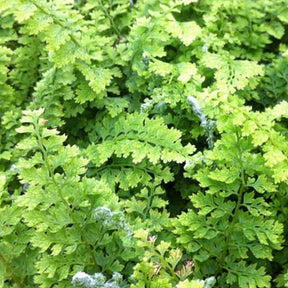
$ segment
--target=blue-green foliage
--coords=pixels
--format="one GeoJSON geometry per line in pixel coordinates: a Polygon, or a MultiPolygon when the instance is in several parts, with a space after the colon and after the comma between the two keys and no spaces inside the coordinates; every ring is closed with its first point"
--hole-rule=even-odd
{"type": "Polygon", "coordinates": [[[0,225],[0,288],[39,287],[43,288],[62,287],[200,288],[217,287],[247,288],[262,287],[288,287],[287,236],[288,203],[287,86],[288,49],[287,44],[288,0],[144,0],[0,0],[0,225]]]}

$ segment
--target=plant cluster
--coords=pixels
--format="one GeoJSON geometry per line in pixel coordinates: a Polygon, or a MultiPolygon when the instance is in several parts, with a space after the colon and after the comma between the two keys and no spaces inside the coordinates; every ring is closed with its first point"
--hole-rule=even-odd
{"type": "Polygon", "coordinates": [[[29,287],[52,288],[82,287],[87,288],[199,288],[220,287],[243,288],[288,287],[288,121],[288,0],[59,0],[0,0],[0,226],[0,288],[18,288],[29,287]]]}

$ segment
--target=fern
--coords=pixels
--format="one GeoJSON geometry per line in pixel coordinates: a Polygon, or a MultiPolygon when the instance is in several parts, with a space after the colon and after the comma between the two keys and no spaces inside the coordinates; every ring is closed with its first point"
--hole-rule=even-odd
{"type": "Polygon", "coordinates": [[[287,50],[287,0],[263,1],[229,0],[149,0],[145,1],[109,0],[48,0],[0,0],[0,147],[0,287],[149,287],[183,288],[188,287],[285,287],[287,283],[287,172],[288,167],[286,74],[287,50]]]}
{"type": "Polygon", "coordinates": [[[87,148],[85,153],[94,165],[90,168],[91,174],[105,180],[113,187],[119,183],[119,187],[124,190],[135,187],[141,184],[148,187],[152,182],[154,187],[158,185],[163,181],[167,183],[173,179],[172,173],[165,163],[174,161],[178,163],[184,162],[186,158],[195,150],[190,144],[183,147],[180,141],[181,133],[174,129],[168,129],[161,119],[147,119],[144,114],[132,114],[125,117],[112,118],[108,117],[97,127],[97,136],[92,135],[99,144],[92,144],[87,148]],[[101,168],[93,168],[93,166],[101,168]]]}
{"type": "MultiPolygon", "coordinates": [[[[210,271],[218,274],[220,278],[227,277],[226,281],[230,284],[238,283],[239,287],[248,287],[252,284],[256,287],[270,287],[270,277],[265,275],[265,266],[258,269],[254,263],[250,268],[250,264],[255,258],[273,260],[272,251],[281,249],[283,225],[273,219],[273,204],[267,204],[271,201],[275,201],[276,184],[282,181],[286,181],[283,173],[278,170],[277,165],[281,166],[286,165],[286,148],[277,141],[272,135],[277,134],[280,142],[283,136],[273,129],[272,123],[268,115],[273,115],[279,119],[282,111],[280,107],[286,107],[284,102],[278,107],[274,107],[275,114],[271,110],[263,113],[247,114],[245,108],[237,107],[231,115],[219,115],[216,124],[222,135],[221,139],[216,142],[214,150],[204,152],[202,159],[203,163],[195,161],[193,165],[187,167],[187,177],[196,178],[203,190],[190,197],[193,209],[183,214],[175,222],[176,228],[175,232],[180,235],[179,242],[187,245],[187,250],[196,253],[194,257],[204,264],[199,266],[202,275],[206,275],[210,271]],[[283,154],[282,158],[272,156],[269,151],[275,153],[280,146],[283,154]],[[253,131],[247,131],[251,120],[257,125],[253,131]],[[262,153],[254,149],[262,145],[262,153]],[[270,127],[269,136],[265,137],[268,132],[266,125],[270,127]],[[246,270],[256,277],[248,276],[246,270]],[[230,265],[235,272],[230,273],[230,265]],[[237,117],[241,117],[242,121],[238,122],[237,117]],[[195,174],[196,166],[200,166],[195,174]],[[217,265],[213,259],[217,259],[217,265]],[[260,119],[261,125],[257,124],[260,119]],[[210,245],[212,239],[214,244],[210,245]]],[[[236,107],[226,101],[223,107],[236,107]]]]}
{"type": "Polygon", "coordinates": [[[129,246],[129,242],[122,243],[121,237],[122,233],[112,222],[111,226],[106,227],[103,219],[93,217],[95,208],[104,205],[109,198],[110,205],[117,206],[117,199],[104,182],[92,180],[82,176],[85,172],[88,161],[82,157],[78,157],[79,150],[74,146],[61,147],[66,137],[59,135],[56,129],[49,129],[44,126],[46,121],[40,118],[44,110],[27,111],[22,119],[23,124],[17,131],[21,133],[27,133],[31,135],[18,144],[18,149],[24,150],[29,155],[28,159],[21,158],[17,166],[21,169],[20,178],[22,183],[30,183],[26,193],[17,199],[17,205],[27,212],[22,216],[24,222],[35,231],[32,235],[30,240],[34,247],[40,249],[41,255],[36,264],[37,274],[34,281],[43,287],[50,287],[54,282],[64,288],[70,281],[69,276],[80,270],[88,269],[96,271],[110,269],[117,271],[123,267],[118,259],[123,251],[122,257],[127,258],[130,252],[125,252],[125,245],[129,246]],[[99,250],[113,239],[114,243],[105,250],[99,250]],[[118,254],[117,249],[120,249],[118,254]]]}

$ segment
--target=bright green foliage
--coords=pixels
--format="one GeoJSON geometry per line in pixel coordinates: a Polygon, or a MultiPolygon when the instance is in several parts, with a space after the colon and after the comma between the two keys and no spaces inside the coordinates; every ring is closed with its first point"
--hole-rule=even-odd
{"type": "Polygon", "coordinates": [[[180,142],[181,132],[174,129],[168,129],[164,124],[162,119],[148,119],[146,114],[133,114],[122,117],[111,119],[104,119],[101,126],[97,128],[98,139],[97,140],[102,142],[96,145],[92,145],[87,148],[87,153],[90,159],[95,163],[96,167],[101,165],[107,161],[113,154],[119,158],[132,156],[132,162],[136,164],[141,162],[145,159],[148,159],[153,165],[161,161],[165,163],[173,161],[180,163],[184,162],[187,157],[194,152],[194,148],[190,145],[183,147],[180,142]]]}
{"type": "Polygon", "coordinates": [[[288,149],[287,46],[288,0],[137,0],[0,0],[0,288],[45,287],[102,287],[200,288],[217,287],[226,288],[287,287],[288,255],[288,149]]]}
{"type": "Polygon", "coordinates": [[[249,84],[252,80],[251,78],[258,75],[263,75],[262,71],[262,67],[254,62],[245,60],[234,60],[229,54],[223,55],[208,53],[203,57],[202,61],[205,67],[216,69],[215,77],[217,82],[217,88],[221,89],[224,85],[230,93],[234,93],[236,89],[241,90],[249,84]]]}
{"type": "MultiPolygon", "coordinates": [[[[106,204],[108,199],[112,208],[117,207],[117,199],[105,183],[81,176],[85,173],[86,158],[77,157],[79,152],[76,146],[66,146],[59,149],[66,137],[59,135],[56,129],[49,129],[45,127],[46,120],[39,118],[44,110],[38,110],[33,112],[27,111],[21,121],[23,125],[16,130],[20,133],[29,133],[30,136],[17,144],[18,149],[24,150],[30,157],[26,159],[21,158],[16,166],[21,170],[20,175],[20,183],[29,183],[26,193],[18,198],[16,204],[27,212],[23,215],[23,222],[35,231],[32,235],[31,240],[32,245],[40,250],[42,256],[36,261],[37,274],[34,281],[42,287],[49,287],[54,283],[58,283],[59,287],[65,287],[71,281],[69,276],[80,270],[91,269],[106,271],[122,271],[121,259],[129,260],[129,240],[125,241],[125,231],[121,231],[117,226],[105,224],[103,219],[96,215],[95,209],[106,204]]],[[[114,221],[119,223],[119,219],[114,221]]]]}
{"type": "Polygon", "coordinates": [[[211,111],[217,119],[217,127],[222,136],[216,143],[214,149],[194,156],[194,162],[186,166],[186,176],[196,179],[202,189],[190,197],[193,208],[186,213],[183,213],[175,223],[176,228],[175,232],[180,235],[179,242],[185,244],[187,250],[195,253],[194,258],[204,264],[199,264],[200,275],[213,274],[219,274],[220,278],[227,277],[226,281],[232,285],[236,283],[241,287],[270,287],[271,278],[265,274],[265,262],[262,260],[262,268],[257,267],[251,259],[265,259],[269,261],[273,260],[272,249],[281,249],[283,226],[276,220],[271,200],[277,198],[277,183],[286,182],[287,146],[283,145],[284,136],[280,133],[273,129],[275,118],[280,119],[281,115],[286,116],[287,112],[287,103],[283,102],[264,113],[253,112],[237,103],[234,95],[233,101],[229,104],[230,99],[217,97],[218,106],[230,113],[218,115],[215,110],[211,111]]]}

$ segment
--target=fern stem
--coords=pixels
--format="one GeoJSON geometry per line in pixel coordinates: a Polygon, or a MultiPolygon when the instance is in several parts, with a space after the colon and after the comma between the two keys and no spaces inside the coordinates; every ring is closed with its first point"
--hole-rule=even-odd
{"type": "Polygon", "coordinates": [[[240,136],[238,131],[236,131],[237,143],[238,144],[237,146],[239,153],[239,158],[238,158],[240,166],[240,176],[241,182],[240,187],[238,193],[238,198],[237,202],[233,215],[232,225],[234,224],[238,217],[238,212],[240,208],[241,204],[242,206],[243,195],[247,186],[245,178],[245,173],[243,165],[242,152],[243,152],[240,145],[239,144],[240,136]]]}
{"type": "Polygon", "coordinates": [[[245,178],[245,171],[243,165],[243,161],[242,154],[243,152],[240,145],[239,144],[240,136],[238,131],[236,129],[237,145],[237,146],[239,153],[238,161],[240,166],[240,178],[241,182],[238,190],[237,201],[235,208],[231,216],[232,220],[229,225],[228,229],[224,232],[225,241],[227,244],[224,251],[223,251],[221,259],[219,261],[221,267],[226,267],[225,262],[225,258],[227,255],[229,249],[230,237],[230,233],[234,226],[234,225],[238,219],[239,210],[242,204],[243,198],[244,193],[247,186],[245,178]]]}
{"type": "Polygon", "coordinates": [[[148,195],[147,204],[145,209],[145,213],[144,211],[143,215],[145,221],[147,218],[147,216],[149,212],[150,211],[154,196],[152,192],[150,190],[150,194],[148,191],[148,195]]]}
{"type": "Polygon", "coordinates": [[[106,8],[105,7],[102,1],[103,0],[99,0],[99,2],[103,11],[108,19],[109,19],[111,25],[113,29],[119,38],[121,35],[121,34],[119,30],[115,24],[114,20],[113,19],[106,8]]]}

